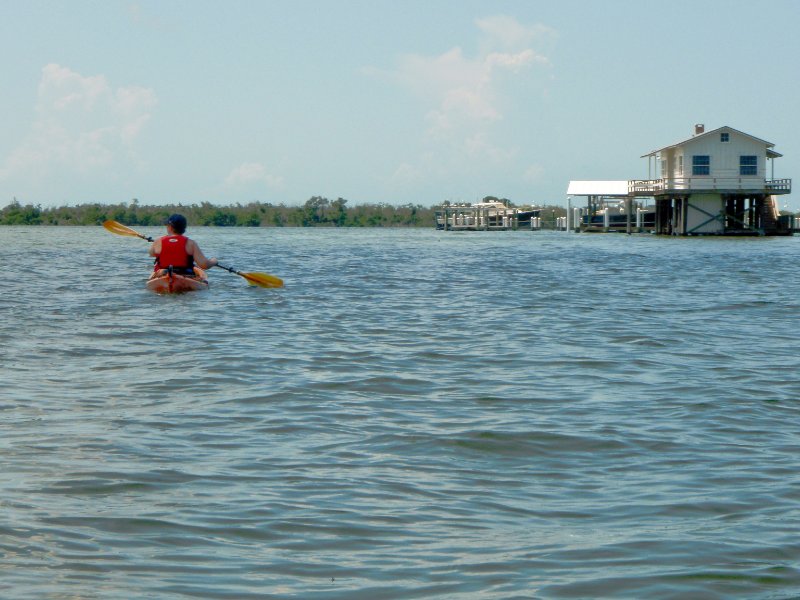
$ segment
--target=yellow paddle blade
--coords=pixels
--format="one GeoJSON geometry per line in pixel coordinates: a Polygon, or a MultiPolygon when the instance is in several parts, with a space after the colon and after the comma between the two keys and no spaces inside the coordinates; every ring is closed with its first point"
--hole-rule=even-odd
{"type": "Polygon", "coordinates": [[[258,272],[252,272],[248,273],[240,272],[236,272],[248,281],[252,285],[267,288],[276,288],[283,287],[284,283],[280,278],[266,273],[258,272]]]}
{"type": "Polygon", "coordinates": [[[241,272],[231,267],[217,263],[214,266],[238,275],[245,279],[252,285],[265,288],[276,288],[283,287],[284,283],[280,278],[266,273],[254,272],[249,273],[241,272]]]}
{"type": "Polygon", "coordinates": [[[141,234],[130,228],[112,220],[108,220],[103,223],[103,227],[110,232],[119,235],[137,237],[150,241],[152,241],[152,239],[141,234]]]}

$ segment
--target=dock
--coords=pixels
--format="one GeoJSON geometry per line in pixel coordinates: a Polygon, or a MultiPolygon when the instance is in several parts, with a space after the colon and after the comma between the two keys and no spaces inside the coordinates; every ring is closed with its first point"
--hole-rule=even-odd
{"type": "Polygon", "coordinates": [[[448,231],[498,231],[523,229],[538,230],[541,226],[540,209],[528,208],[510,207],[499,201],[492,201],[467,204],[444,204],[434,209],[434,218],[436,229],[448,231]]]}

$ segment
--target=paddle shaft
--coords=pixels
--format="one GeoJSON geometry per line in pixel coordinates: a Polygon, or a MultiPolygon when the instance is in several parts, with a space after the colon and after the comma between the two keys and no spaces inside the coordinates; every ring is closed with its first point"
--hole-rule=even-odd
{"type": "Polygon", "coordinates": [[[225,270],[231,273],[232,273],[245,277],[245,274],[231,267],[227,266],[217,263],[215,266],[225,270]]]}

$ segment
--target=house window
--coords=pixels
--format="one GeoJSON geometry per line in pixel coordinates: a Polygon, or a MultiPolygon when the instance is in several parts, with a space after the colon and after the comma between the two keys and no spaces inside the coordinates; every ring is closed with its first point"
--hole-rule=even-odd
{"type": "Polygon", "coordinates": [[[678,157],[678,176],[683,176],[683,156],[681,155],[679,156],[678,157]]]}
{"type": "Polygon", "coordinates": [[[692,160],[692,175],[710,175],[710,155],[693,155],[692,160]]]}
{"type": "Polygon", "coordinates": [[[668,168],[667,166],[668,164],[666,159],[665,159],[661,161],[661,174],[662,178],[666,178],[668,174],[668,168]]]}
{"type": "Polygon", "coordinates": [[[753,176],[757,175],[758,162],[757,161],[757,156],[746,155],[742,155],[740,158],[740,176],[753,176]]]}
{"type": "Polygon", "coordinates": [[[723,142],[729,142],[729,133],[721,133],[720,136],[720,141],[723,142]]]}

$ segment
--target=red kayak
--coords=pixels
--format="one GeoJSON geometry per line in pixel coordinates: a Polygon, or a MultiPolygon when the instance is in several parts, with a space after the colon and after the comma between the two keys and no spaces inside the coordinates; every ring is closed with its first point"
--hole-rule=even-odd
{"type": "Polygon", "coordinates": [[[205,290],[209,288],[208,281],[204,271],[198,267],[194,267],[194,276],[183,275],[172,273],[155,272],[147,282],[146,286],[148,290],[161,294],[174,293],[180,293],[205,290]]]}

